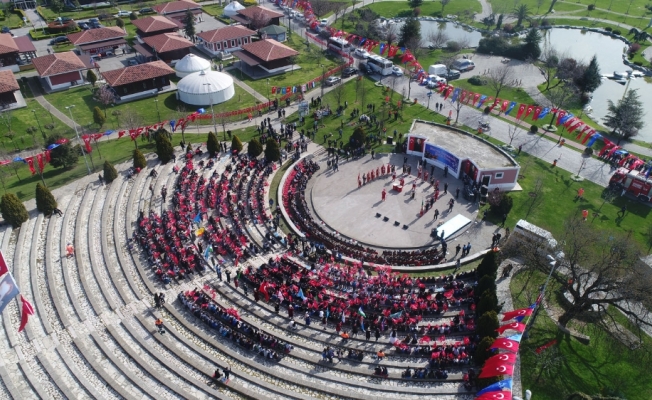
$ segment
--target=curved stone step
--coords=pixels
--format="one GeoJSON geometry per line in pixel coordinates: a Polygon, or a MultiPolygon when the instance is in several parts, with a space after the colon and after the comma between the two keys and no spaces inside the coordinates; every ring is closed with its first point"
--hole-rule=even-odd
{"type": "MultiPolygon", "coordinates": [[[[44,221],[47,226],[48,221],[44,217],[43,213],[39,213],[36,219],[33,230],[31,234],[32,240],[29,253],[29,273],[34,303],[44,330],[47,335],[51,334],[54,330],[53,325],[58,329],[63,328],[62,321],[57,319],[55,314],[51,323],[44,300],[39,289],[39,280],[43,281],[44,287],[47,287],[47,279],[45,276],[46,269],[43,263],[43,255],[38,253],[42,250],[38,247],[44,247],[45,239],[45,230],[44,221]],[[37,257],[40,256],[41,265],[37,265],[37,257]],[[39,275],[43,276],[39,279],[39,275]]],[[[55,313],[49,298],[48,290],[44,295],[48,297],[48,302],[47,306],[51,309],[50,313],[55,313]]]]}
{"type": "MultiPolygon", "coordinates": [[[[34,226],[37,219],[31,215],[28,221],[24,222],[19,229],[18,236],[15,247],[13,262],[13,275],[17,285],[21,290],[22,295],[30,302],[34,297],[30,278],[22,276],[27,273],[26,268],[28,265],[28,256],[25,256],[24,252],[29,251],[30,247],[26,245],[26,241],[32,237],[34,226]]],[[[25,343],[21,340],[23,335],[26,335],[27,341],[31,341],[38,337],[43,336],[42,327],[40,320],[39,310],[35,309],[35,314],[29,319],[33,322],[25,327],[24,334],[19,334],[18,343],[25,343]]],[[[13,302],[16,304],[16,311],[20,314],[22,307],[20,296],[17,296],[13,302]]]]}

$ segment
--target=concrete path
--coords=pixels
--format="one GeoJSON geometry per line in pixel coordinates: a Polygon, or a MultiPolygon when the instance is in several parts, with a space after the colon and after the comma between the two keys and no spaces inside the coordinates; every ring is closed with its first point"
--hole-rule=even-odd
{"type": "Polygon", "coordinates": [[[490,16],[493,12],[492,7],[488,0],[479,0],[479,1],[481,5],[482,9],[481,13],[477,14],[476,13],[475,20],[477,21],[481,21],[485,18],[490,16]]]}
{"type": "Polygon", "coordinates": [[[74,128],[75,126],[72,120],[55,107],[44,98],[40,88],[32,79],[28,79],[28,83],[36,101],[47,110],[54,116],[70,128],[74,128]]]}

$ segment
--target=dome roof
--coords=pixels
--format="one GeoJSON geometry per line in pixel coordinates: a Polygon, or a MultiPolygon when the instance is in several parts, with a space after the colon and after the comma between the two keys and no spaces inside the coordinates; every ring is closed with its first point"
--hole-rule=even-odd
{"type": "Polygon", "coordinates": [[[241,10],[245,8],[245,7],[238,2],[236,1],[232,1],[231,3],[227,5],[224,9],[224,14],[230,17],[236,14],[238,10],[241,10]]]}
{"type": "Polygon", "coordinates": [[[215,71],[201,71],[189,75],[180,80],[177,85],[178,91],[190,94],[206,94],[219,92],[233,86],[234,82],[230,76],[224,73],[215,71]]]}
{"type": "Polygon", "coordinates": [[[175,70],[182,73],[192,73],[207,70],[211,68],[211,63],[207,60],[193,54],[188,54],[178,61],[175,66],[175,70]]]}

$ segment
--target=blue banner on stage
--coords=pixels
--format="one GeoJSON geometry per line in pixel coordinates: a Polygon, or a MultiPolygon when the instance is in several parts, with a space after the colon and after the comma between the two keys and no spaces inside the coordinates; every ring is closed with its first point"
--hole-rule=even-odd
{"type": "Polygon", "coordinates": [[[444,165],[449,167],[450,171],[456,174],[458,173],[459,165],[460,162],[459,158],[446,150],[438,146],[426,142],[424,156],[426,159],[435,160],[444,165]]]}
{"type": "Polygon", "coordinates": [[[20,291],[11,273],[7,273],[0,281],[0,314],[1,314],[10,301],[18,295],[20,291]]]}

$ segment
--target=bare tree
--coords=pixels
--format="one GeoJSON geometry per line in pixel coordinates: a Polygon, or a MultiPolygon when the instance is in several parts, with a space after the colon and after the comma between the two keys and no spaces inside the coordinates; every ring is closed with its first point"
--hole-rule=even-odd
{"type": "Polygon", "coordinates": [[[116,99],[115,93],[113,91],[109,86],[105,85],[97,90],[95,94],[94,99],[103,105],[105,119],[107,115],[107,107],[110,105],[115,103],[116,99]]]}
{"type": "Polygon", "coordinates": [[[420,59],[424,55],[425,51],[425,44],[424,40],[420,37],[410,37],[405,43],[406,48],[409,49],[415,58],[416,59],[420,59]]]}
{"type": "Polygon", "coordinates": [[[343,99],[344,99],[345,93],[345,89],[344,84],[341,82],[335,86],[331,92],[335,99],[336,99],[338,106],[341,104],[343,99]]]}
{"type": "Polygon", "coordinates": [[[9,110],[0,114],[0,120],[2,124],[6,127],[7,131],[4,133],[4,137],[9,138],[12,143],[17,151],[20,151],[20,149],[15,142],[15,133],[12,129],[13,119],[13,112],[9,110]]]}
{"type": "Polygon", "coordinates": [[[545,81],[546,86],[544,90],[545,91],[557,86],[563,82],[561,80],[557,81],[553,86],[553,82],[556,76],[557,72],[557,68],[559,65],[559,57],[556,49],[549,47],[545,48],[540,57],[540,63],[534,64],[535,59],[530,62],[537,67],[543,77],[545,81]]]}
{"type": "MultiPolygon", "coordinates": [[[[141,116],[131,109],[128,109],[123,112],[122,117],[122,122],[124,123],[125,127],[131,130],[136,129],[142,126],[143,120],[141,116]]],[[[137,140],[133,140],[134,144],[138,149],[137,140]]]]}
{"type": "Polygon", "coordinates": [[[266,26],[270,23],[270,19],[268,15],[265,13],[261,11],[256,11],[253,15],[250,22],[251,22],[252,27],[256,30],[260,29],[266,26]]]}
{"type": "Polygon", "coordinates": [[[440,29],[435,30],[437,31],[432,31],[428,34],[427,39],[430,43],[431,46],[435,48],[440,48],[442,47],[448,42],[449,38],[445,31],[440,29]]]}
{"type": "Polygon", "coordinates": [[[494,97],[497,98],[502,90],[512,86],[515,79],[515,74],[512,66],[505,64],[501,64],[500,66],[490,69],[488,75],[487,84],[495,93],[494,97]]]}
{"type": "Polygon", "coordinates": [[[398,29],[396,25],[397,24],[390,24],[385,31],[384,37],[388,44],[392,44],[398,40],[398,29]]]}
{"type": "MultiPolygon", "coordinates": [[[[576,90],[573,85],[566,84],[564,85],[557,86],[546,92],[546,98],[548,101],[548,105],[551,109],[555,109],[559,110],[563,108],[575,100],[579,98],[576,90]]],[[[552,115],[549,125],[553,125],[558,114],[555,111],[552,115]]]]}
{"type": "Polygon", "coordinates": [[[451,0],[440,0],[440,1],[442,8],[442,16],[444,16],[444,12],[446,5],[448,5],[449,4],[451,0]]]}
{"type": "Polygon", "coordinates": [[[516,124],[508,124],[508,136],[510,140],[508,145],[512,145],[513,142],[516,138],[518,136],[524,131],[521,127],[522,124],[524,120],[524,118],[522,119],[518,119],[516,124]]]}
{"type": "MultiPolygon", "coordinates": [[[[333,5],[333,11],[335,18],[333,25],[337,22],[340,17],[343,17],[346,12],[347,7],[347,3],[341,2],[334,2],[333,5]]],[[[342,26],[343,28],[344,19],[342,19],[342,26]]]]}
{"type": "Polygon", "coordinates": [[[542,179],[538,178],[535,183],[533,188],[528,194],[530,198],[528,202],[528,208],[526,212],[525,217],[526,218],[534,211],[538,209],[540,204],[543,202],[543,195],[544,183],[542,179]]]}
{"type": "Polygon", "coordinates": [[[313,0],[311,2],[312,10],[316,17],[320,18],[324,15],[332,11],[333,11],[335,2],[332,2],[328,0],[313,0]]]}

